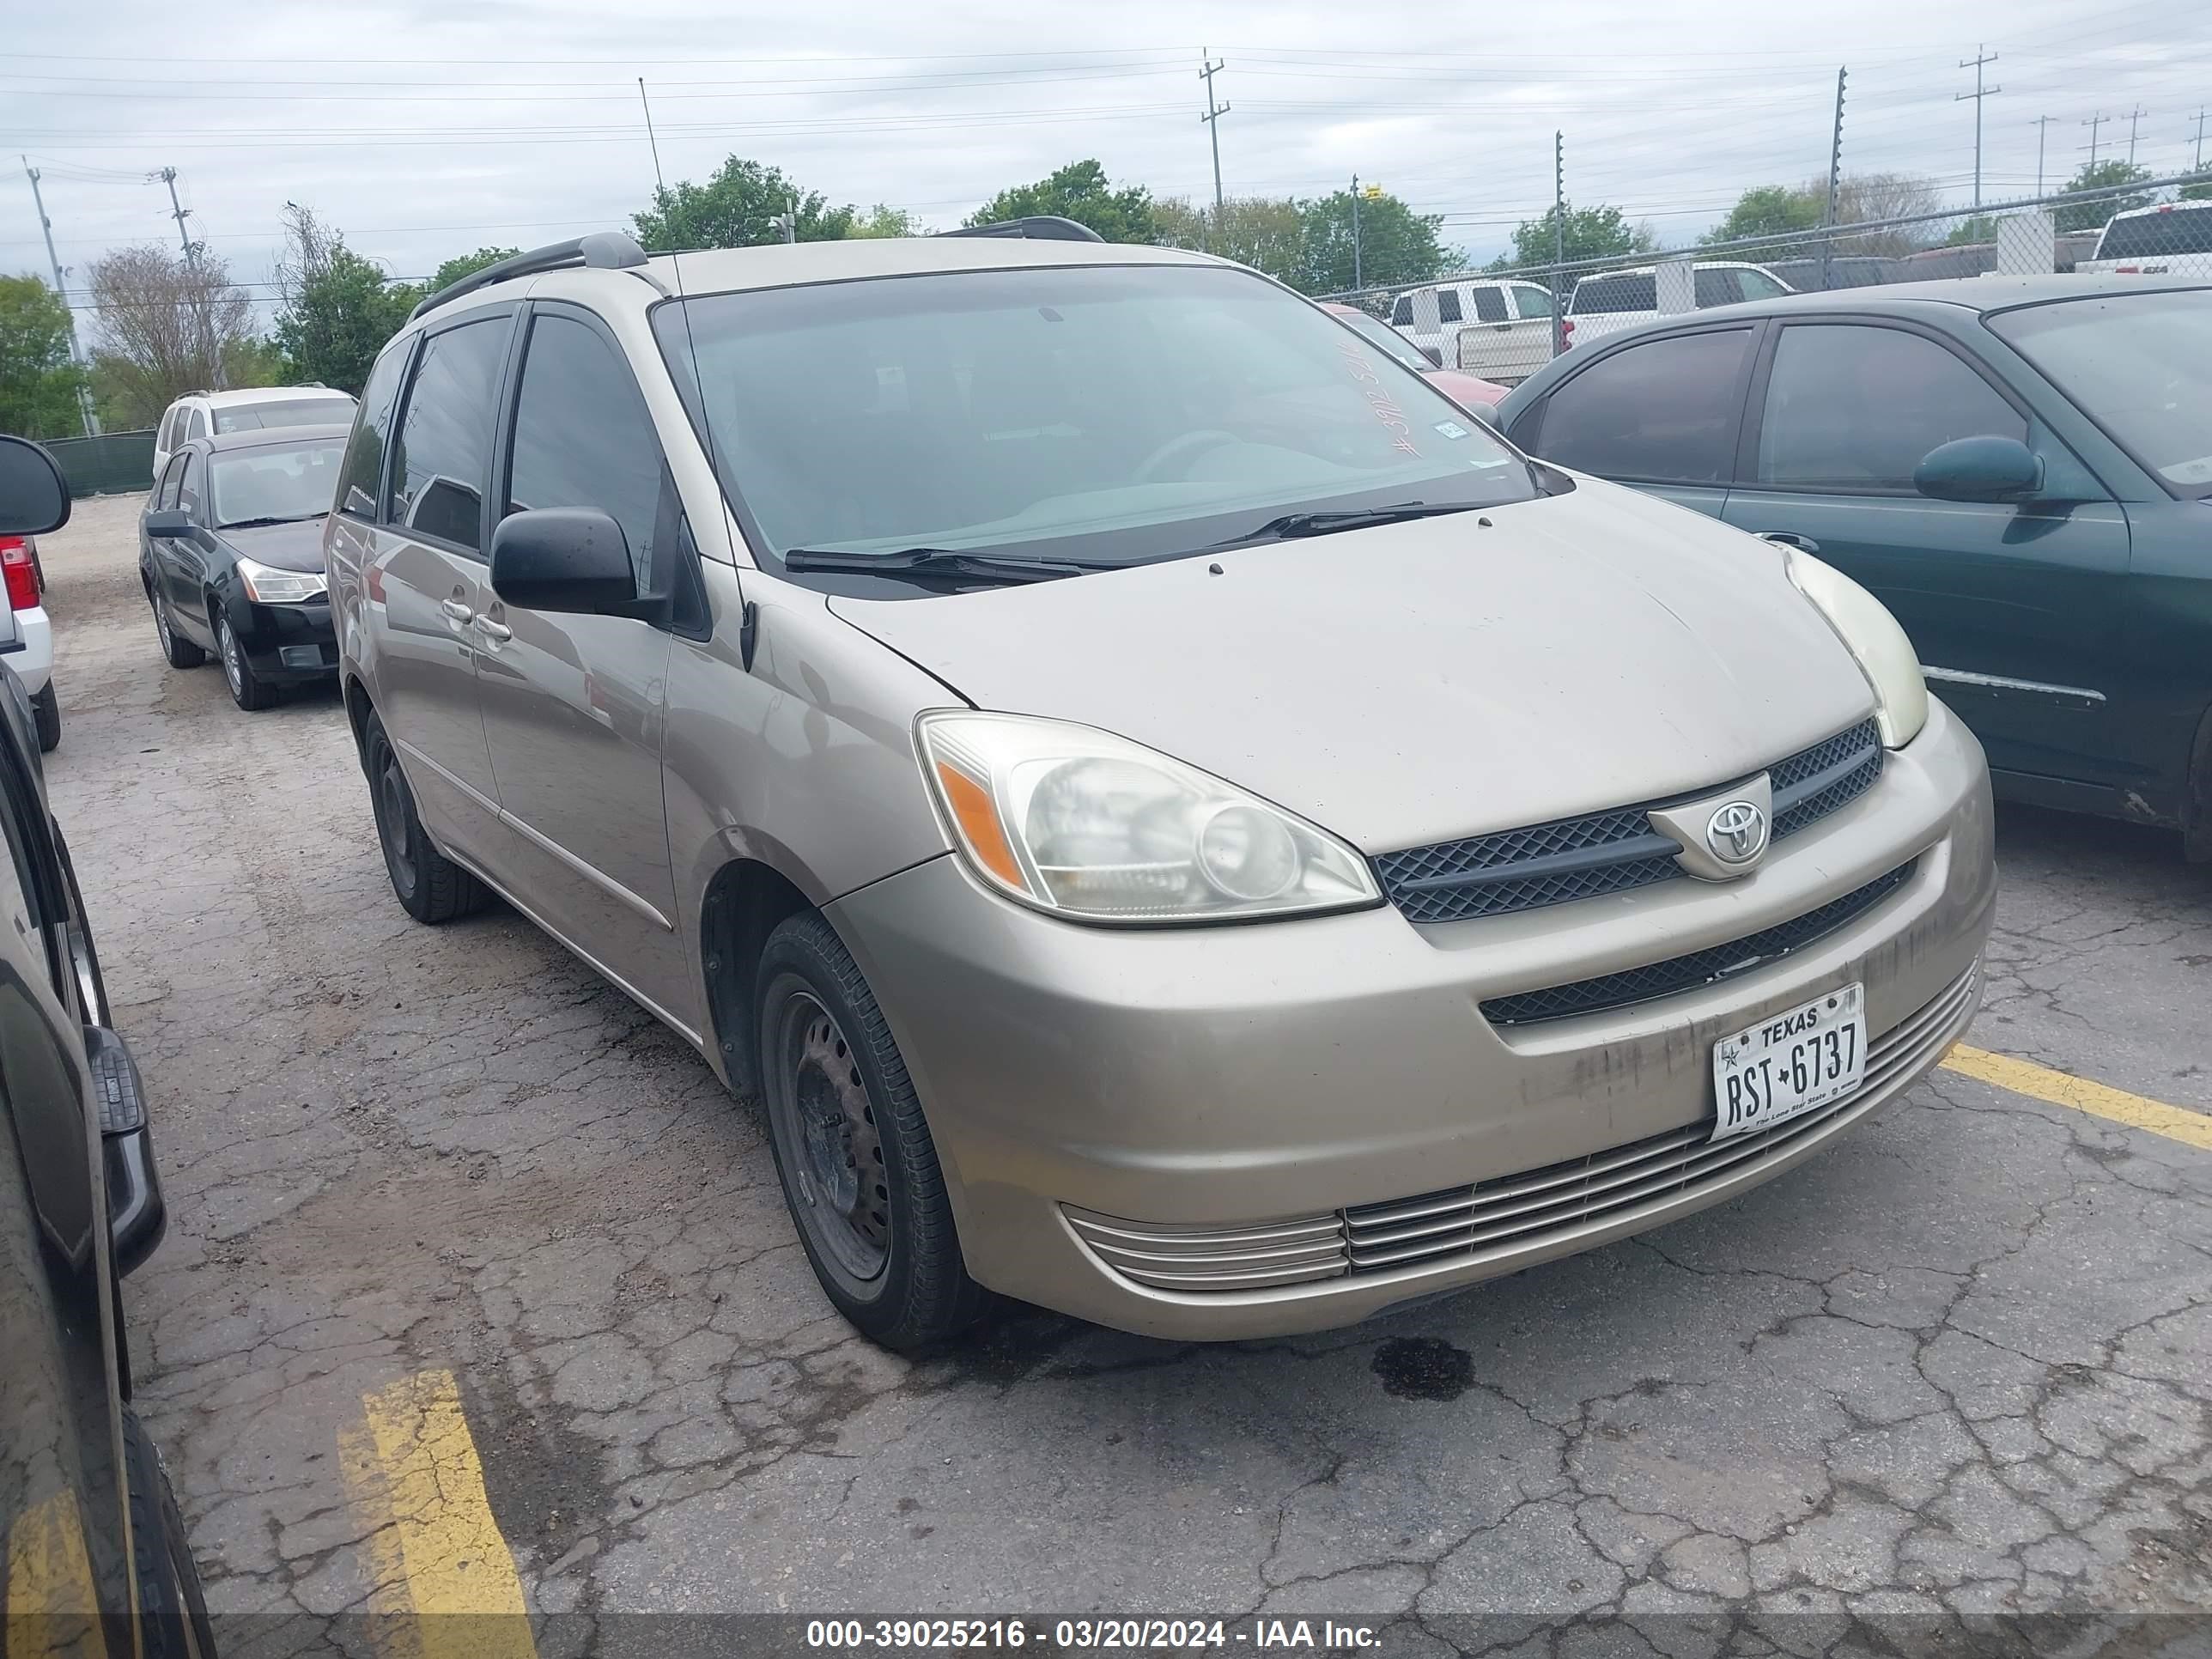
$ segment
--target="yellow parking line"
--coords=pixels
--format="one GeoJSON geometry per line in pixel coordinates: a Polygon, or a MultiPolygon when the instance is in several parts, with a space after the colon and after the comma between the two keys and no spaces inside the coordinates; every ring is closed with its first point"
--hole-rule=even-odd
{"type": "Polygon", "coordinates": [[[73,1489],[63,1486],[16,1514],[8,1532],[5,1552],[5,1618],[0,1620],[0,1652],[9,1659],[52,1659],[52,1656],[91,1655],[100,1646],[97,1620],[101,1602],[94,1581],[73,1489]]]}
{"type": "Polygon", "coordinates": [[[1943,1068],[2033,1098],[2090,1114],[2205,1150],[2212,1150],[2212,1115],[2177,1107],[2026,1061],[1958,1043],[1942,1063],[1943,1068]]]}
{"type": "Polygon", "coordinates": [[[535,1659],[534,1643],[513,1556],[492,1516],[478,1457],[452,1372],[439,1370],[411,1376],[364,1398],[362,1423],[340,1436],[341,1466],[354,1504],[372,1527],[367,1547],[378,1586],[369,1605],[373,1613],[415,1616],[380,1619],[380,1651],[395,1659],[535,1659]]]}

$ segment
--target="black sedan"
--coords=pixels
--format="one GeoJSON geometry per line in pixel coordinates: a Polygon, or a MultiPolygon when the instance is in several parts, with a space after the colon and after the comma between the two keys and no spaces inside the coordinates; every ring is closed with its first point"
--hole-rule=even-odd
{"type": "Polygon", "coordinates": [[[275,703],[283,686],[330,679],[336,672],[337,653],[323,572],[321,525],[331,505],[349,429],[333,426],[257,430],[199,438],[183,445],[169,460],[149,499],[141,520],[141,574],[165,657],[176,668],[197,666],[211,653],[221,660],[233,697],[242,709],[258,710],[275,703]]]}

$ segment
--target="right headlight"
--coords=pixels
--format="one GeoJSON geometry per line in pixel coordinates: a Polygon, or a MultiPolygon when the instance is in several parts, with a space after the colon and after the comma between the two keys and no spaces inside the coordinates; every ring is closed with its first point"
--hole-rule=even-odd
{"type": "Polygon", "coordinates": [[[1380,902],[1380,892],[1363,858],[1327,831],[1195,768],[1097,728],[1031,716],[949,711],[923,714],[916,726],[922,767],[954,842],[978,875],[1012,897],[1046,911],[1092,921],[1130,923],[1206,922],[1344,909],[1380,902]]]}
{"type": "Polygon", "coordinates": [[[1911,642],[1893,617],[1872,594],[1838,570],[1801,551],[1785,548],[1787,574],[1798,590],[1816,606],[1856,661],[1875,694],[1877,722],[1885,747],[1899,749],[1918,734],[1928,719],[1928,698],[1923,673],[1911,642]]]}

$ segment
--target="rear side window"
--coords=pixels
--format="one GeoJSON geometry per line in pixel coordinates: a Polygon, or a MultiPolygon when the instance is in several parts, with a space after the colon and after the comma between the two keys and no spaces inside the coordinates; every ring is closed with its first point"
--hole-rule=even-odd
{"type": "Polygon", "coordinates": [[[173,405],[162,417],[157,438],[157,446],[164,451],[174,450],[179,441],[179,432],[183,419],[183,410],[181,405],[173,405]]]}
{"type": "Polygon", "coordinates": [[[1484,288],[1473,290],[1477,318],[1481,322],[1496,323],[1508,321],[1507,308],[1503,293],[1494,289],[1484,288]]]}
{"type": "Polygon", "coordinates": [[[1524,286],[1515,289],[1519,316],[1524,319],[1535,318],[1550,319],[1553,314],[1553,296],[1549,291],[1538,288],[1524,286]]]}
{"type": "Polygon", "coordinates": [[[410,337],[390,347],[378,358],[364,388],[353,431],[347,447],[339,482],[337,511],[352,516],[372,520],[376,516],[385,453],[389,442],[394,402],[414,343],[410,337]]]}
{"type": "Polygon", "coordinates": [[[1570,305],[1572,314],[1601,314],[1626,312],[1656,310],[1656,275],[1646,273],[1587,278],[1577,285],[1570,305]]]}
{"type": "Polygon", "coordinates": [[[596,331],[582,322],[555,313],[539,315],[532,325],[515,413],[510,474],[502,515],[530,508],[590,507],[607,512],[623,532],[641,593],[647,591],[659,542],[664,498],[662,459],[647,409],[626,364],[596,331]]]}
{"type": "Polygon", "coordinates": [[[1401,327],[1412,325],[1413,319],[1413,297],[1409,294],[1398,295],[1395,302],[1390,319],[1392,325],[1401,327]]]}
{"type": "Polygon", "coordinates": [[[1896,329],[1851,325],[1793,325],[1784,331],[1775,350],[1761,421],[1758,478],[1764,485],[1913,494],[1913,474],[1926,453],[1956,438],[1996,434],[2027,441],[2027,422],[1977,372],[1948,349],[1924,337],[1896,329]]]}
{"type": "Polygon", "coordinates": [[[1463,318],[1459,293],[1456,289],[1445,289],[1438,290],[1437,294],[1439,321],[1446,324],[1460,322],[1463,318]]]}
{"type": "Polygon", "coordinates": [[[473,553],[482,550],[481,507],[489,476],[498,380],[511,334],[511,319],[502,315],[460,325],[426,338],[395,428],[389,520],[473,553]]]}
{"type": "Polygon", "coordinates": [[[1698,309],[1737,303],[1743,296],[1737,283],[1739,273],[1732,270],[1698,268],[1693,270],[1694,304],[1698,309]]]}
{"type": "Polygon", "coordinates": [[[1544,407],[1538,437],[1540,453],[1562,465],[1604,477],[1655,482],[1709,483],[1723,481],[1731,472],[1743,365],[1753,333],[1739,327],[1666,338],[1620,349],[1577,374],[1551,394],[1544,407]]]}

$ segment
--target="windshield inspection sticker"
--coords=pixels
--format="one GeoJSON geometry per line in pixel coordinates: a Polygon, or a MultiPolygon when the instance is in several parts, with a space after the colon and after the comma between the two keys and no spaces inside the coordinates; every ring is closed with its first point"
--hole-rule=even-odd
{"type": "Polygon", "coordinates": [[[1434,423],[1433,429],[1444,437],[1450,440],[1460,440],[1469,436],[1469,430],[1454,421],[1443,420],[1434,423]]]}

